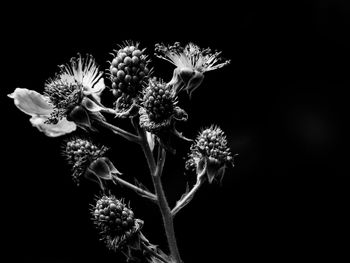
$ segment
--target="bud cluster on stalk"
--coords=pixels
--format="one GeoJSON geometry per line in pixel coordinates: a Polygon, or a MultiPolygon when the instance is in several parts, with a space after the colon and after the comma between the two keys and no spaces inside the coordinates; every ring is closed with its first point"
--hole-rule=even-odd
{"type": "Polygon", "coordinates": [[[122,200],[118,200],[115,196],[107,196],[105,195],[98,199],[95,205],[92,209],[93,220],[99,231],[100,231],[101,239],[105,241],[108,248],[114,250],[119,248],[124,245],[127,245],[129,241],[133,243],[135,237],[141,228],[144,223],[140,220],[135,218],[133,212],[122,200]]]}

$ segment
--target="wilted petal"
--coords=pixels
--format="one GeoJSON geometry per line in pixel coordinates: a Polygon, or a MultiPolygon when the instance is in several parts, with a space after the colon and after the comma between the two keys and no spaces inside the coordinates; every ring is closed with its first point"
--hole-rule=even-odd
{"type": "Polygon", "coordinates": [[[56,137],[61,136],[65,134],[70,133],[76,130],[76,126],[74,122],[71,122],[66,119],[65,118],[60,120],[57,124],[49,124],[44,122],[48,119],[45,117],[37,116],[33,116],[30,120],[30,121],[34,127],[38,128],[38,130],[42,132],[46,135],[50,137],[56,137]]]}
{"type": "Polygon", "coordinates": [[[8,94],[8,97],[14,99],[14,103],[17,107],[19,109],[23,112],[27,114],[32,116],[35,115],[44,115],[49,116],[53,109],[53,106],[48,103],[44,96],[39,93],[35,91],[21,88],[16,88],[14,92],[12,94],[8,94]]]}

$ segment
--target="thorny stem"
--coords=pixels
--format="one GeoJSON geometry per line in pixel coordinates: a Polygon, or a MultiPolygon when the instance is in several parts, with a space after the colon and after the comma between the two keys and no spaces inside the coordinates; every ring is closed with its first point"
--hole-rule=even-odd
{"type": "Polygon", "coordinates": [[[121,136],[126,139],[130,141],[139,143],[140,141],[140,137],[133,134],[120,128],[109,123],[105,121],[101,120],[99,120],[98,123],[102,126],[111,130],[116,134],[121,136]]]}
{"type": "Polygon", "coordinates": [[[138,132],[142,140],[140,144],[147,160],[153,183],[155,190],[156,195],[158,199],[158,203],[161,214],[166,235],[171,256],[177,263],[182,263],[177,245],[174,229],[173,223],[173,219],[163,188],[161,180],[161,176],[166,156],[166,152],[163,147],[159,146],[158,153],[158,162],[156,163],[154,159],[153,155],[146,138],[145,131],[137,127],[138,132]]]}
{"type": "Polygon", "coordinates": [[[127,187],[132,190],[144,197],[145,197],[153,201],[157,201],[157,199],[156,195],[153,194],[146,190],[140,188],[120,178],[116,176],[113,176],[113,181],[127,187]]]}

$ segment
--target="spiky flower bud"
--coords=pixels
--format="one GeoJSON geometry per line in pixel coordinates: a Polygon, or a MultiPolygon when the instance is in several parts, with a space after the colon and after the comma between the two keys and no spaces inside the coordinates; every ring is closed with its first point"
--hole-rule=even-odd
{"type": "Polygon", "coordinates": [[[215,126],[210,127],[205,129],[200,132],[192,146],[190,151],[189,158],[186,163],[186,169],[196,169],[198,174],[203,174],[204,169],[207,174],[210,184],[216,176],[222,177],[226,168],[227,164],[233,164],[233,158],[230,151],[229,147],[227,145],[227,141],[226,137],[224,133],[219,127],[215,126]]]}
{"type": "Polygon", "coordinates": [[[149,80],[149,84],[143,93],[142,104],[141,102],[142,107],[140,110],[140,125],[148,131],[153,132],[169,127],[173,119],[178,120],[187,120],[187,116],[186,112],[177,106],[176,96],[171,87],[161,80],[156,80],[155,78],[149,80]]]}
{"type": "Polygon", "coordinates": [[[139,242],[138,238],[138,234],[143,224],[143,221],[135,218],[133,212],[122,200],[118,200],[115,196],[108,196],[104,195],[97,200],[95,205],[92,209],[93,220],[97,228],[100,232],[101,238],[106,244],[109,249],[113,250],[122,249],[126,246],[133,245],[140,245],[134,242],[139,242]]]}
{"type": "Polygon", "coordinates": [[[80,138],[74,138],[67,141],[62,152],[67,159],[68,163],[72,165],[73,176],[73,180],[79,185],[82,176],[99,183],[103,190],[101,179],[110,180],[112,177],[112,173],[119,173],[110,161],[109,159],[104,156],[108,148],[104,146],[98,146],[93,143],[89,140],[80,138]]]}
{"type": "Polygon", "coordinates": [[[143,82],[146,81],[150,74],[150,70],[148,65],[149,61],[145,53],[145,49],[141,50],[139,47],[139,43],[132,43],[126,42],[122,45],[120,45],[118,50],[114,50],[115,52],[115,56],[112,61],[110,66],[110,70],[112,85],[113,94],[117,97],[119,97],[123,94],[127,94],[135,97],[141,91],[143,82]]]}
{"type": "Polygon", "coordinates": [[[149,82],[149,86],[145,90],[143,98],[143,105],[149,115],[150,120],[159,121],[169,118],[172,114],[176,103],[175,99],[171,91],[171,87],[166,85],[163,81],[156,81],[154,80],[149,82]]]}

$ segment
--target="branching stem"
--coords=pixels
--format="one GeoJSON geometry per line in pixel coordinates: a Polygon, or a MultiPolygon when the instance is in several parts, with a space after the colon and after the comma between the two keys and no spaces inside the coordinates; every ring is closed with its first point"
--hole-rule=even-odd
{"type": "Polygon", "coordinates": [[[104,127],[109,129],[115,133],[115,134],[119,135],[124,138],[130,141],[140,143],[141,138],[140,137],[133,134],[120,128],[109,123],[105,121],[101,120],[100,119],[97,123],[104,127]]]}
{"type": "Polygon", "coordinates": [[[153,183],[158,202],[158,204],[161,214],[170,252],[170,256],[174,259],[176,263],[181,263],[182,261],[180,257],[175,235],[173,223],[173,219],[163,188],[161,180],[161,176],[166,156],[166,150],[161,146],[159,146],[158,151],[157,163],[156,163],[152,152],[149,146],[146,136],[145,131],[137,127],[138,133],[141,138],[141,142],[140,144],[147,160],[153,183]]]}
{"type": "Polygon", "coordinates": [[[197,192],[204,181],[202,178],[204,177],[199,175],[196,183],[188,193],[184,196],[177,202],[175,207],[171,210],[171,213],[173,217],[183,208],[192,200],[196,192],[197,192]]]}

